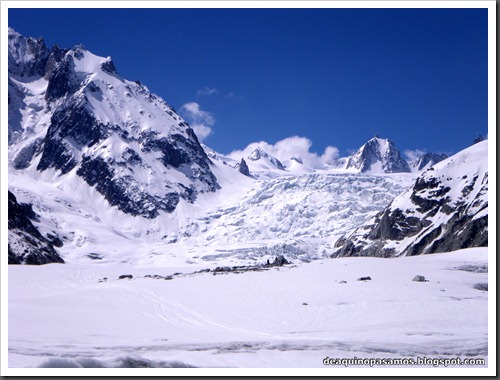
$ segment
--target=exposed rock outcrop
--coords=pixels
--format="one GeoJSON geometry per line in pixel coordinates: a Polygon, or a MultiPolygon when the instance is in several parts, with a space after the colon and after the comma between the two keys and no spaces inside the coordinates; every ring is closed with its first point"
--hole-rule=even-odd
{"type": "Polygon", "coordinates": [[[16,198],[13,193],[8,191],[8,227],[9,231],[8,256],[8,264],[23,264],[38,265],[52,263],[64,263],[64,261],[55,250],[53,244],[39,232],[39,231],[33,224],[31,220],[37,217],[30,205],[18,203],[16,198]]]}
{"type": "Polygon", "coordinates": [[[242,158],[239,165],[238,170],[240,173],[246,176],[250,176],[250,172],[247,163],[246,165],[246,161],[242,158]]]}

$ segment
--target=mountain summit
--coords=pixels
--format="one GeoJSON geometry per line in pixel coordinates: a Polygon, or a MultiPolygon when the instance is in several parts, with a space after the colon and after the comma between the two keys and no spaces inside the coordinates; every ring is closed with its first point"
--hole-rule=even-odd
{"type": "Polygon", "coordinates": [[[279,161],[276,157],[272,156],[265,151],[261,148],[256,148],[247,158],[252,161],[259,161],[264,167],[266,166],[272,168],[276,168],[280,170],[285,170],[284,166],[283,165],[280,160],[279,161]]]}
{"type": "Polygon", "coordinates": [[[110,57],[105,58],[94,55],[81,45],[66,50],[55,47],[49,50],[42,39],[25,38],[10,27],[9,32],[9,162],[14,169],[35,172],[52,172],[69,180],[81,179],[88,186],[94,188],[111,205],[128,214],[151,218],[158,216],[161,211],[172,212],[181,199],[193,203],[199,193],[215,191],[220,187],[211,169],[212,164],[189,125],[170,106],[139,82],[128,81],[119,75],[110,57]]]}
{"type": "Polygon", "coordinates": [[[347,158],[346,169],[354,169],[362,173],[385,173],[410,172],[411,170],[407,162],[402,158],[400,153],[395,147],[393,141],[375,136],[360,148],[359,148],[357,152],[347,158]]]}

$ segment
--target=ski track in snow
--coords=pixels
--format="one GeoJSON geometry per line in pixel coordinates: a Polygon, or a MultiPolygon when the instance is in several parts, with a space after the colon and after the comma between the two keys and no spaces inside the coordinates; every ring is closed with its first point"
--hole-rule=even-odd
{"type": "Polygon", "coordinates": [[[360,258],[321,260],[306,264],[272,268],[267,271],[236,274],[193,273],[195,266],[179,268],[149,268],[120,265],[83,266],[78,264],[48,265],[41,267],[9,266],[9,367],[65,366],[110,367],[130,366],[161,367],[322,367],[323,357],[487,357],[487,292],[473,288],[476,283],[487,283],[487,248],[477,248],[442,254],[394,259],[360,258]],[[146,278],[147,274],[171,275],[176,272],[184,273],[169,280],[146,278]],[[424,275],[430,282],[419,283],[411,280],[417,274],[424,275]],[[133,279],[118,280],[118,275],[132,273],[133,279]],[[372,281],[356,281],[361,276],[371,276],[372,281]]]}

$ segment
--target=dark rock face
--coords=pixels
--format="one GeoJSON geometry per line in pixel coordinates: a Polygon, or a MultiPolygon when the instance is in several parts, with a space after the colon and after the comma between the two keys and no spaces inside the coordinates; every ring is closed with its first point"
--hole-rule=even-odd
{"type": "Polygon", "coordinates": [[[250,176],[250,172],[247,163],[246,165],[246,161],[242,158],[239,165],[238,170],[240,173],[246,176],[250,176]]]}
{"type": "Polygon", "coordinates": [[[337,249],[331,257],[352,256],[369,256],[388,257],[404,255],[408,256],[441,252],[447,252],[470,247],[483,247],[488,245],[488,173],[481,161],[487,160],[487,141],[478,149],[468,148],[440,164],[439,168],[426,170],[416,181],[413,188],[397,197],[387,208],[366,224],[356,229],[350,237],[342,236],[335,245],[337,249]]]}
{"type": "Polygon", "coordinates": [[[346,169],[354,168],[358,170],[362,173],[368,172],[374,170],[378,165],[384,173],[411,172],[411,170],[407,162],[402,158],[400,153],[395,147],[393,142],[389,140],[380,138],[377,136],[370,140],[364,145],[354,154],[347,158],[346,169]]]}
{"type": "Polygon", "coordinates": [[[8,38],[9,46],[8,61],[9,75],[21,81],[28,80],[31,78],[41,77],[45,72],[45,67],[49,57],[50,53],[46,46],[42,38],[27,38],[14,31],[13,29],[9,28],[8,38]]]}
{"type": "Polygon", "coordinates": [[[419,282],[425,282],[427,281],[424,276],[418,275],[416,275],[412,280],[412,281],[419,282]]]}
{"type": "Polygon", "coordinates": [[[473,285],[473,288],[481,291],[488,291],[488,283],[478,283],[473,285]]]}
{"type": "Polygon", "coordinates": [[[51,119],[51,123],[43,142],[43,149],[37,170],[43,171],[49,168],[55,168],[60,170],[61,174],[65,174],[72,170],[78,163],[78,157],[75,157],[75,152],[79,151],[84,146],[88,147],[93,145],[105,136],[105,127],[96,121],[87,108],[81,102],[75,101],[74,106],[64,107],[58,108],[54,113],[51,119]]]}
{"type": "Polygon", "coordinates": [[[47,238],[43,237],[36,227],[32,224],[31,220],[35,219],[36,215],[33,211],[31,205],[22,204],[18,203],[14,194],[8,191],[8,227],[9,231],[8,260],[8,264],[21,264],[38,265],[50,263],[65,263],[55,250],[52,243],[47,238]]]}
{"type": "Polygon", "coordinates": [[[142,151],[148,152],[155,151],[162,153],[161,161],[166,168],[173,167],[177,169],[193,181],[200,181],[212,192],[218,190],[220,187],[215,176],[210,169],[211,162],[199,142],[192,129],[188,127],[187,132],[188,138],[178,133],[171,134],[168,138],[157,137],[155,133],[151,133],[143,134],[144,138],[142,145],[142,151]]]}
{"type": "MultiPolygon", "coordinates": [[[[9,46],[8,55],[8,68],[9,76],[14,78],[22,82],[28,81],[42,77],[49,79],[57,66],[63,59],[67,50],[59,48],[56,44],[52,49],[47,49],[43,38],[24,37],[11,28],[9,28],[8,35],[9,46]]],[[[69,68],[62,68],[60,71],[64,72],[69,68]]]]}
{"type": "Polygon", "coordinates": [[[68,50],[66,49],[61,49],[56,45],[51,49],[50,54],[45,65],[44,78],[48,80],[50,80],[51,77],[58,64],[63,60],[68,50]]]}
{"type": "Polygon", "coordinates": [[[105,126],[97,121],[92,115],[88,107],[75,99],[74,106],[70,107],[57,109],[52,116],[51,120],[51,124],[46,135],[46,139],[55,139],[59,138],[73,141],[73,145],[90,147],[106,136],[106,131],[105,126]]]}
{"type": "Polygon", "coordinates": [[[23,147],[13,161],[13,165],[15,169],[23,169],[27,168],[30,164],[33,157],[41,152],[41,149],[43,145],[43,139],[37,139],[23,147]]]}
{"type": "Polygon", "coordinates": [[[288,260],[283,256],[280,255],[280,256],[275,257],[275,260],[269,265],[274,266],[281,266],[289,264],[288,260]]]}
{"type": "Polygon", "coordinates": [[[62,97],[75,91],[78,87],[80,83],[79,82],[74,74],[74,63],[72,55],[65,55],[60,63],[55,66],[49,78],[49,81],[45,97],[48,102],[62,97]]]}
{"type": "Polygon", "coordinates": [[[113,74],[117,74],[117,72],[114,63],[110,60],[108,60],[100,64],[101,70],[102,70],[108,73],[113,74]]]}
{"type": "Polygon", "coordinates": [[[116,206],[122,211],[129,214],[142,216],[148,218],[155,218],[160,210],[168,212],[172,212],[178,204],[180,197],[178,193],[173,192],[160,197],[155,197],[141,190],[138,183],[131,176],[114,179],[115,173],[112,164],[99,157],[94,158],[88,157],[84,157],[77,172],[90,186],[95,186],[96,190],[104,196],[112,206],[116,206]]]}
{"type": "Polygon", "coordinates": [[[413,236],[422,229],[422,222],[419,218],[405,215],[402,210],[398,209],[388,211],[382,214],[377,223],[370,233],[368,234],[368,238],[375,240],[383,237],[392,240],[401,240],[408,236],[413,236]]]}

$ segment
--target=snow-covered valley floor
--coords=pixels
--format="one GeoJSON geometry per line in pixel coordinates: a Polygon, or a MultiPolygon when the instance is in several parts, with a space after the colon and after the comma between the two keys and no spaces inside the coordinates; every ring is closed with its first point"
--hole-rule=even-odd
{"type": "Polygon", "coordinates": [[[8,362],[9,368],[26,367],[173,367],[324,368],[323,358],[485,358],[488,365],[488,292],[480,287],[488,283],[488,248],[475,248],[449,253],[393,259],[369,258],[323,259],[304,264],[275,267],[263,271],[234,274],[192,273],[207,267],[155,268],[136,267],[130,264],[112,265],[53,264],[42,266],[9,266],[8,271],[8,362]],[[178,272],[170,281],[145,275],[167,276],[178,272]],[[427,282],[411,281],[417,275],[425,276],[427,282]],[[117,279],[122,274],[133,274],[133,279],[117,279]],[[367,281],[357,281],[366,275],[372,278],[367,281]]]}

